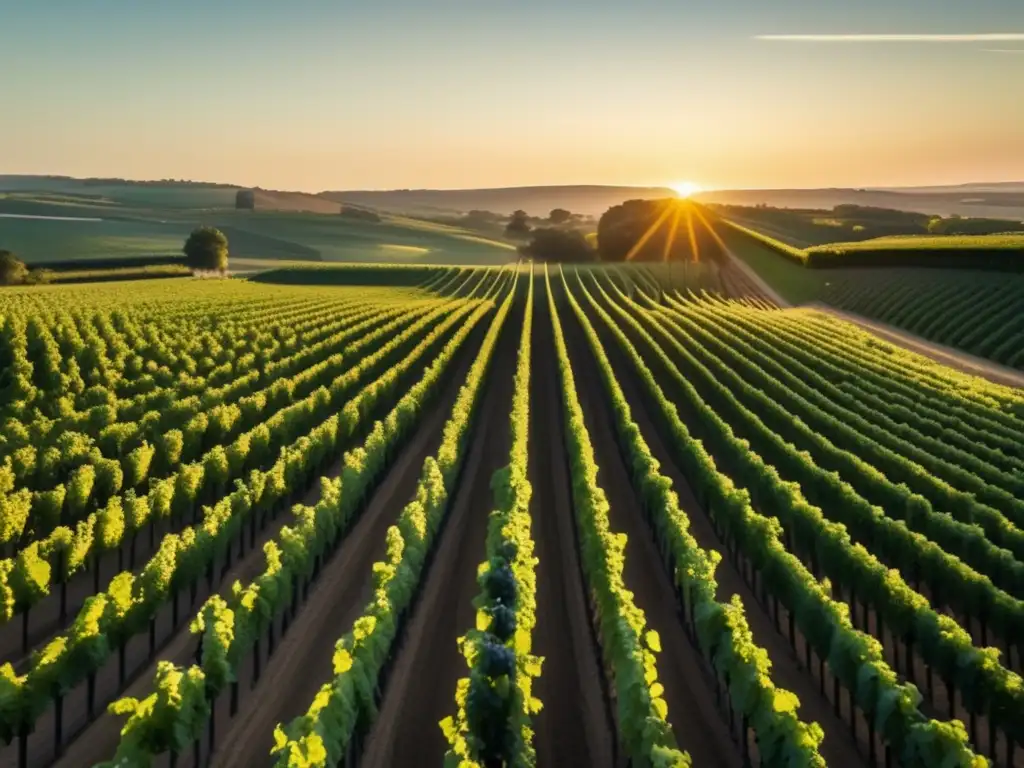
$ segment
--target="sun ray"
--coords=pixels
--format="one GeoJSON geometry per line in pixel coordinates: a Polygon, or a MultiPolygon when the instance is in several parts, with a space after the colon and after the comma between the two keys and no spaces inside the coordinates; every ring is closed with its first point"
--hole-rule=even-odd
{"type": "Polygon", "coordinates": [[[695,207],[695,211],[698,216],[721,250],[723,255],[724,256],[728,254],[729,250],[725,243],[707,219],[700,210],[701,209],[695,207]]]}
{"type": "Polygon", "coordinates": [[[694,228],[693,209],[692,205],[687,207],[687,221],[689,238],[691,247],[692,259],[695,263],[700,263],[700,250],[698,245],[694,228]]]}
{"type": "Polygon", "coordinates": [[[672,207],[666,207],[665,210],[659,217],[647,230],[644,234],[630,250],[623,261],[631,261],[648,241],[667,218],[672,211],[672,207]]]}
{"type": "Polygon", "coordinates": [[[671,260],[671,251],[675,240],[681,217],[681,208],[676,206],[663,252],[663,261],[668,262],[671,260]]]}
{"type": "Polygon", "coordinates": [[[681,206],[675,204],[671,225],[665,243],[663,251],[663,260],[668,266],[669,285],[671,290],[673,285],[672,258],[672,250],[676,237],[682,213],[681,206]]]}

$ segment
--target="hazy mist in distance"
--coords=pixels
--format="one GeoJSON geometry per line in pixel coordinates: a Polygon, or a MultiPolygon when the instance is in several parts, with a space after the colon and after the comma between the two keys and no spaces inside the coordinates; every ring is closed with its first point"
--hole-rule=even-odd
{"type": "Polygon", "coordinates": [[[568,2],[354,0],[220,0],[142,3],[131,0],[0,0],[0,44],[8,64],[0,88],[5,119],[0,122],[1,172],[214,180],[285,189],[465,188],[541,184],[667,184],[684,178],[712,188],[922,185],[1024,179],[1024,57],[1004,53],[1024,50],[1024,4],[1018,0],[828,0],[811,3],[799,0],[670,3],[663,0],[568,2]],[[806,36],[894,35],[913,39],[822,40],[806,36]]]}

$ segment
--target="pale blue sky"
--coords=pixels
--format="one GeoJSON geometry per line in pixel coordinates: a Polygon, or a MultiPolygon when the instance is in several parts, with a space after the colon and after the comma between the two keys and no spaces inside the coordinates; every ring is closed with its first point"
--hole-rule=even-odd
{"type": "Polygon", "coordinates": [[[1024,51],[1024,3],[1019,0],[688,0],[553,2],[498,0],[329,0],[177,0],[0,0],[0,48],[5,56],[0,82],[0,172],[190,178],[294,189],[492,186],[559,183],[665,183],[687,179],[715,188],[911,184],[1024,179],[1024,56],[1000,51],[1024,51]],[[1010,40],[826,42],[762,40],[757,36],[843,34],[974,35],[985,33],[1018,36],[1010,40]]]}

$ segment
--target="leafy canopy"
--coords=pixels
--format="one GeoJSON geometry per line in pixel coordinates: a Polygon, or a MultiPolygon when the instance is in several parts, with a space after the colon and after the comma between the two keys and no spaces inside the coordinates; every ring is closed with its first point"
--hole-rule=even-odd
{"type": "Polygon", "coordinates": [[[190,234],[183,247],[187,265],[193,269],[212,270],[223,272],[227,270],[228,264],[228,239],[220,230],[212,227],[204,226],[196,229],[190,234]]]}

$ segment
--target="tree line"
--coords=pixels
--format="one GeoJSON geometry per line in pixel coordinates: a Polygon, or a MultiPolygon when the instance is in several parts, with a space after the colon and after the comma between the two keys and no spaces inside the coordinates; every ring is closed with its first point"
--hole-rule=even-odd
{"type": "Polygon", "coordinates": [[[704,261],[722,259],[722,250],[718,240],[710,229],[696,204],[674,198],[651,200],[630,200],[610,208],[599,218],[596,233],[586,234],[573,224],[575,215],[563,209],[553,210],[544,226],[531,227],[526,213],[520,210],[513,213],[505,231],[506,237],[527,241],[518,248],[521,255],[538,261],[571,263],[641,261],[704,261]]]}

